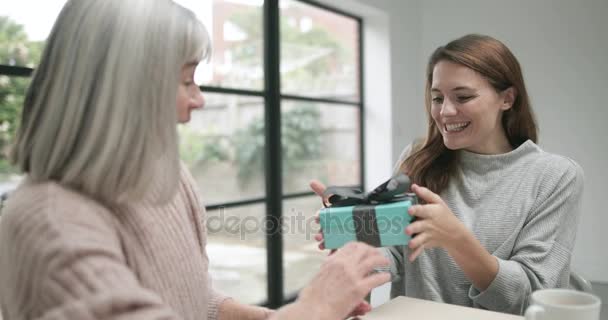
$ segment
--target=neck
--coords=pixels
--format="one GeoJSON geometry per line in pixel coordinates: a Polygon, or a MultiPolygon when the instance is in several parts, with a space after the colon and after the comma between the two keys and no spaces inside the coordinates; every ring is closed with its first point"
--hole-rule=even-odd
{"type": "Polygon", "coordinates": [[[505,132],[502,130],[495,137],[491,137],[481,144],[467,148],[465,150],[473,153],[490,155],[497,154],[501,154],[509,152],[513,150],[513,148],[508,140],[505,132]]]}

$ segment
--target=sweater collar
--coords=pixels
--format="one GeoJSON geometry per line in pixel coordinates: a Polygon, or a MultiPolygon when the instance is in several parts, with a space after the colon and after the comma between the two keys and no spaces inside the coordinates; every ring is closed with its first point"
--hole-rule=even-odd
{"type": "Polygon", "coordinates": [[[519,159],[529,154],[542,151],[532,140],[527,140],[515,149],[509,152],[501,154],[491,154],[493,155],[479,154],[463,150],[459,150],[460,160],[460,164],[463,170],[466,171],[471,170],[478,173],[488,172],[502,169],[517,161],[519,159]]]}

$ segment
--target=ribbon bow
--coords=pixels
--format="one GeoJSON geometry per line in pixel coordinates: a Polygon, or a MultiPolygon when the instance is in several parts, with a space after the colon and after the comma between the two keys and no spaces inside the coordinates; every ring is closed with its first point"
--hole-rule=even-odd
{"type": "MultiPolygon", "coordinates": [[[[413,204],[417,203],[417,198],[415,194],[409,193],[411,182],[407,175],[402,173],[394,176],[377,187],[372,191],[368,193],[362,191],[355,187],[335,187],[337,186],[328,187],[323,194],[325,197],[330,196],[328,200],[332,207],[355,206],[353,205],[388,203],[398,201],[411,200],[413,204]]],[[[327,206],[324,202],[326,208],[327,206]]]]}

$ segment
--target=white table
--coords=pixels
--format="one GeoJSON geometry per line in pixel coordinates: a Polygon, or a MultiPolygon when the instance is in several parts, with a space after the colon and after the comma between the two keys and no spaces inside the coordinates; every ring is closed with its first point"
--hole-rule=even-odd
{"type": "Polygon", "coordinates": [[[442,320],[446,319],[455,320],[521,320],[525,317],[508,314],[494,312],[478,309],[453,305],[400,296],[376,308],[366,315],[359,318],[366,320],[390,320],[397,319],[430,320],[442,320]]]}

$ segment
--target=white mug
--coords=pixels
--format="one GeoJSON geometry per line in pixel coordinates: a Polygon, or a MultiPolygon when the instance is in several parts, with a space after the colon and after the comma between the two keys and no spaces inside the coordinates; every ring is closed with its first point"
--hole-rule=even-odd
{"type": "Polygon", "coordinates": [[[597,296],[588,293],[567,289],[544,289],[533,292],[531,296],[531,303],[525,313],[525,320],[599,320],[601,301],[597,296]]]}

